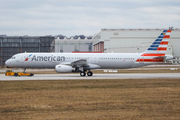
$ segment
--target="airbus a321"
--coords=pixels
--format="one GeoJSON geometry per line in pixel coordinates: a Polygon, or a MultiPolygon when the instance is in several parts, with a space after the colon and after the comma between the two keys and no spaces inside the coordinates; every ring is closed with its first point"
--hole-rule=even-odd
{"type": "Polygon", "coordinates": [[[64,73],[79,72],[81,77],[82,76],[91,76],[94,74],[90,71],[93,69],[123,69],[140,67],[153,64],[162,63],[166,60],[170,60],[174,57],[170,55],[166,55],[167,48],[170,36],[171,30],[164,30],[152,44],[145,52],[141,53],[20,53],[13,56],[5,62],[6,66],[8,67],[23,68],[25,73],[25,68],[55,68],[56,72],[60,73],[64,73]]]}

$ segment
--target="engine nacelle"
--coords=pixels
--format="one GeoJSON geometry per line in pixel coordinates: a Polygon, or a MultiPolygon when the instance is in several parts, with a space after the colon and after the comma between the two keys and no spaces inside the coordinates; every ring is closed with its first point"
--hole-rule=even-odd
{"type": "Polygon", "coordinates": [[[61,65],[56,65],[55,68],[56,72],[61,73],[70,73],[75,71],[75,67],[74,69],[73,67],[68,65],[64,65],[60,64],[61,65]]]}

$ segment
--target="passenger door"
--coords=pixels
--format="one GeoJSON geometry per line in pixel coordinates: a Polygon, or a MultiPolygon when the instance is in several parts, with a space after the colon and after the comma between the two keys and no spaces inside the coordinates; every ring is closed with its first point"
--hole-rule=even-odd
{"type": "Polygon", "coordinates": [[[93,63],[98,63],[98,56],[94,56],[93,59],[93,63]]]}
{"type": "Polygon", "coordinates": [[[19,62],[23,63],[25,59],[25,56],[24,55],[20,55],[19,58],[19,62]]]}

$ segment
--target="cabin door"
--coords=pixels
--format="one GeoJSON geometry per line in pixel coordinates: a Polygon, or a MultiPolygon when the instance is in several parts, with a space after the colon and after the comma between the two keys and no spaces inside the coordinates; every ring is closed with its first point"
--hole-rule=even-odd
{"type": "Polygon", "coordinates": [[[93,59],[93,63],[98,63],[98,56],[94,56],[93,59]]]}
{"type": "Polygon", "coordinates": [[[19,60],[19,62],[22,62],[20,63],[24,62],[25,58],[24,60],[24,55],[20,55],[19,60]]]}

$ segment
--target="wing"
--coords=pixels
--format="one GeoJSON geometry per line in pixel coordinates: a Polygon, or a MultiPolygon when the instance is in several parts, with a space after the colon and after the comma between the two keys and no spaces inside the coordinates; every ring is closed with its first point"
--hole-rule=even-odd
{"type": "Polygon", "coordinates": [[[72,62],[65,62],[60,64],[68,65],[72,66],[73,68],[86,69],[84,70],[97,69],[101,67],[99,65],[87,63],[87,60],[86,59],[82,59],[72,62]]]}
{"type": "Polygon", "coordinates": [[[77,66],[82,66],[87,65],[87,60],[85,59],[82,59],[69,63],[73,66],[77,65],[75,66],[79,65],[77,66]]]}

